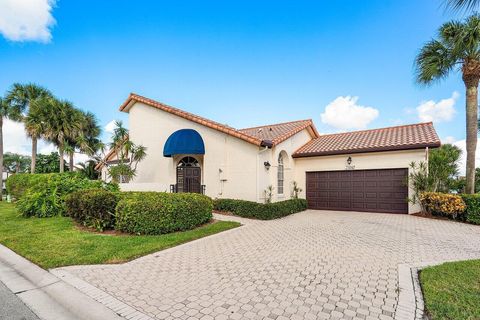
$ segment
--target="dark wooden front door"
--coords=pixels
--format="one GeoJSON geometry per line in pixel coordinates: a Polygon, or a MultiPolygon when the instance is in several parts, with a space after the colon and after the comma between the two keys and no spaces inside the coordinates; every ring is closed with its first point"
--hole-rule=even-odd
{"type": "Polygon", "coordinates": [[[345,171],[330,171],[306,172],[306,196],[309,208],[314,209],[328,210],[351,211],[377,212],[392,213],[408,213],[408,190],[407,181],[408,169],[400,169],[359,170],[345,171]]]}
{"type": "Polygon", "coordinates": [[[177,167],[177,192],[201,193],[201,167],[177,167]]]}

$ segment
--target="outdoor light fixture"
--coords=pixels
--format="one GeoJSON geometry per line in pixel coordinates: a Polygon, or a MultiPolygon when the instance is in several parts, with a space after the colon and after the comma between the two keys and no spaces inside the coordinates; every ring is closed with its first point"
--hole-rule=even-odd
{"type": "Polygon", "coordinates": [[[352,161],[352,158],[349,156],[347,160],[347,164],[350,165],[351,165],[352,161]]]}
{"type": "Polygon", "coordinates": [[[269,169],[271,166],[271,164],[267,161],[265,162],[264,163],[265,169],[268,170],[269,170],[269,169]]]}

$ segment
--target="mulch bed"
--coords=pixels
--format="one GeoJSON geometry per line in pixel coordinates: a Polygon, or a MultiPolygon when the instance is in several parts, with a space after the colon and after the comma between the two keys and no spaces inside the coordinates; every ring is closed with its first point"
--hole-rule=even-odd
{"type": "MultiPolygon", "coordinates": [[[[75,221],[74,220],[75,226],[76,228],[81,231],[106,236],[132,236],[133,234],[123,232],[116,230],[110,229],[102,231],[98,231],[97,229],[89,227],[87,227],[75,221]]],[[[221,220],[219,220],[211,219],[210,221],[200,226],[196,227],[197,228],[213,224],[219,221],[221,220]]]]}

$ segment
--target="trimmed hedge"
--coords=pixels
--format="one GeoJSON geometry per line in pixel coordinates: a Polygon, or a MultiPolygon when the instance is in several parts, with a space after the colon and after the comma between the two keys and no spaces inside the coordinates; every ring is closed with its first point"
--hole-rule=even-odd
{"type": "Polygon", "coordinates": [[[12,194],[17,201],[17,207],[20,213],[24,216],[48,217],[58,215],[63,215],[65,212],[65,203],[64,205],[65,196],[73,192],[84,189],[100,188],[112,191],[118,191],[118,185],[106,183],[98,180],[90,180],[81,176],[77,173],[53,173],[51,174],[16,174],[7,179],[9,193],[12,194]]]}
{"type": "Polygon", "coordinates": [[[218,211],[229,212],[235,215],[248,218],[254,218],[264,220],[268,220],[280,218],[294,213],[303,211],[307,209],[307,201],[304,199],[293,199],[277,202],[264,204],[255,202],[233,199],[216,199],[214,202],[214,209],[218,211]]]}
{"type": "Polygon", "coordinates": [[[480,194],[463,194],[461,196],[466,205],[465,214],[465,221],[473,224],[477,224],[480,225],[480,194]]]}
{"type": "Polygon", "coordinates": [[[115,211],[119,197],[118,193],[113,192],[102,189],[87,189],[78,191],[68,194],[65,198],[66,215],[81,223],[85,226],[94,228],[100,231],[113,228],[115,224],[115,211]]]}
{"type": "Polygon", "coordinates": [[[140,192],[124,193],[116,206],[116,216],[115,229],[129,233],[149,235],[155,235],[187,230],[194,228],[208,222],[212,219],[212,214],[213,204],[211,199],[204,195],[189,193],[140,192]]]}

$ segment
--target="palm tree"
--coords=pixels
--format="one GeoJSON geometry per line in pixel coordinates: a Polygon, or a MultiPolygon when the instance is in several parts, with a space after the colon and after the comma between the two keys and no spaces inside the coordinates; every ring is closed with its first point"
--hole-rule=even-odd
{"type": "Polygon", "coordinates": [[[43,113],[45,121],[45,129],[44,136],[46,140],[55,144],[58,148],[60,161],[60,172],[64,172],[64,160],[65,148],[68,142],[69,137],[71,137],[75,135],[77,131],[81,130],[81,125],[76,117],[77,112],[72,103],[68,101],[55,99],[56,98],[51,97],[48,104],[43,109],[43,113]]]}
{"type": "Polygon", "coordinates": [[[454,21],[445,23],[440,27],[439,32],[438,39],[434,39],[426,43],[420,51],[416,59],[416,79],[418,83],[429,85],[436,81],[448,77],[451,72],[457,70],[461,72],[463,81],[466,88],[466,146],[467,152],[466,175],[467,184],[466,189],[466,193],[474,193],[475,175],[475,156],[477,140],[478,116],[478,88],[480,77],[480,17],[477,15],[472,15],[462,22],[454,21]]]}
{"type": "Polygon", "coordinates": [[[69,159],[70,171],[73,171],[74,161],[74,154],[77,150],[87,155],[92,156],[98,151],[102,144],[99,137],[101,130],[95,117],[92,113],[79,110],[74,110],[72,117],[72,121],[78,124],[78,130],[71,131],[71,135],[67,138],[67,142],[65,150],[69,155],[69,159]]]}
{"type": "Polygon", "coordinates": [[[447,6],[452,8],[455,10],[463,9],[468,10],[472,10],[476,8],[480,4],[480,0],[447,0],[447,6]]]}
{"type": "Polygon", "coordinates": [[[94,160],[89,160],[84,163],[77,163],[80,168],[80,173],[84,175],[86,177],[91,180],[98,180],[99,178],[99,173],[95,168],[98,163],[94,160]]]}
{"type": "Polygon", "coordinates": [[[0,183],[0,202],[3,198],[3,167],[4,169],[3,162],[4,155],[3,144],[3,123],[4,119],[20,120],[21,116],[21,109],[17,106],[13,106],[8,103],[6,99],[0,97],[0,176],[1,174],[0,183]]]}
{"type": "Polygon", "coordinates": [[[30,163],[30,159],[28,156],[20,155],[20,154],[8,152],[4,154],[4,165],[8,172],[13,173],[17,173],[24,172],[28,166],[29,161],[30,163]]]}
{"type": "Polygon", "coordinates": [[[35,173],[35,167],[37,151],[37,141],[41,136],[43,129],[41,121],[38,115],[39,109],[44,108],[45,98],[47,97],[51,97],[52,95],[48,89],[32,83],[24,84],[15,83],[7,94],[7,100],[10,105],[19,109],[23,112],[27,111],[27,115],[22,119],[25,123],[25,129],[27,134],[32,140],[31,172],[31,173],[35,173]]]}

